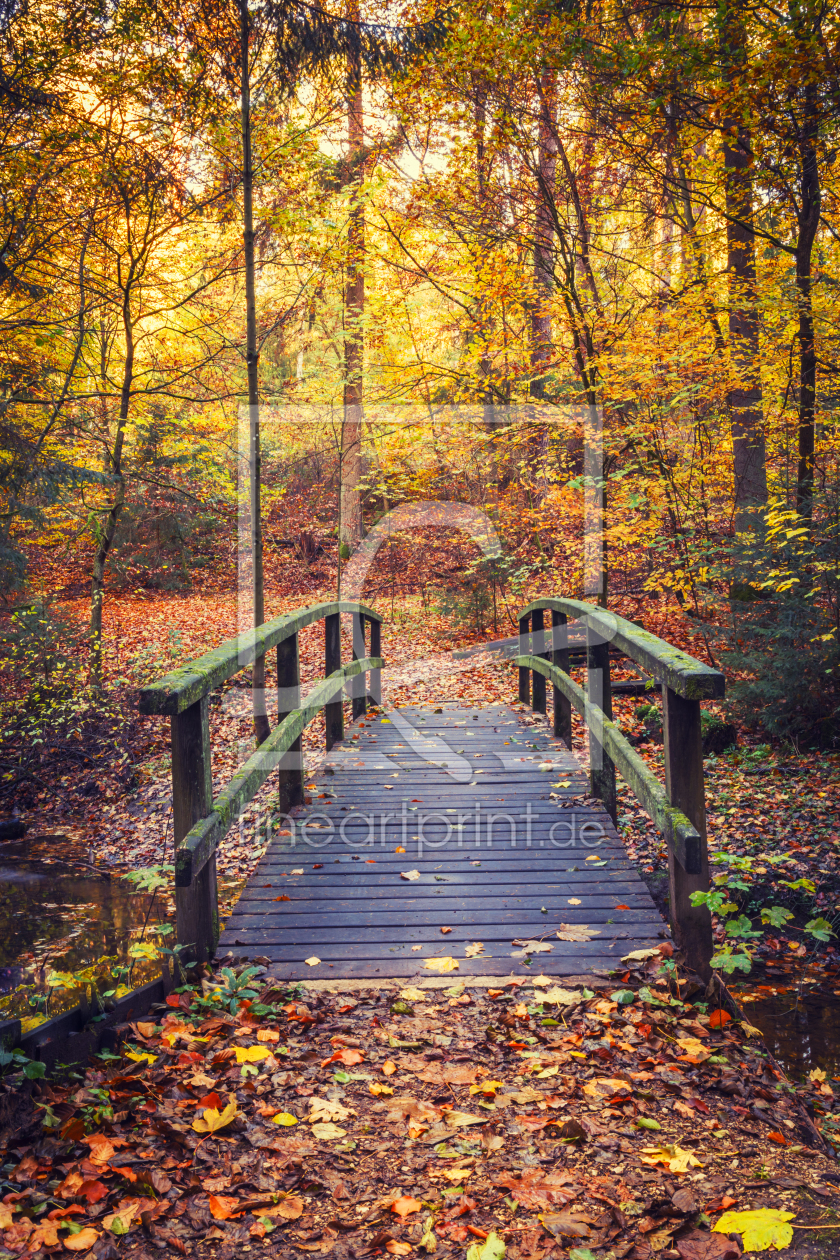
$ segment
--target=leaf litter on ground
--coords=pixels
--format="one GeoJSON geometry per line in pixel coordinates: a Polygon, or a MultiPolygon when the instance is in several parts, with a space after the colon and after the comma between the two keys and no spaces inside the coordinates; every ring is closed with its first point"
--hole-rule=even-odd
{"type": "Polygon", "coordinates": [[[230,1013],[215,982],[188,986],[136,1024],[123,1026],[119,1050],[91,1060],[81,1079],[46,1078],[20,1084],[7,1077],[3,1095],[5,1192],[0,1203],[0,1246],[15,1259],[59,1248],[113,1260],[112,1247],[136,1260],[208,1247],[209,1256],[231,1260],[246,1246],[261,1256],[332,1255],[338,1260],[389,1254],[542,1260],[545,1256],[629,1260],[736,1260],[743,1249],[785,1248],[791,1230],[817,1228],[830,1241],[837,1185],[833,1164],[819,1151],[795,1096],[762,1050],[735,1020],[714,1020],[707,995],[682,981],[678,999],[668,985],[667,944],[652,957],[626,959],[616,980],[563,989],[548,975],[531,985],[428,987],[387,983],[342,993],[249,979],[257,994],[230,1013]]]}

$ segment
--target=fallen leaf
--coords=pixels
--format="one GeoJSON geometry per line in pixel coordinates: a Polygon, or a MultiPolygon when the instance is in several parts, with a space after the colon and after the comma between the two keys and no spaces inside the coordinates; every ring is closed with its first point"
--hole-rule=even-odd
{"type": "Polygon", "coordinates": [[[294,1220],[299,1218],[304,1210],[304,1200],[298,1195],[280,1192],[281,1196],[278,1203],[266,1209],[259,1208],[258,1216],[277,1217],[283,1219],[294,1220]]]}
{"type": "Polygon", "coordinates": [[[286,1112],[280,1112],[272,1118],[273,1123],[285,1127],[290,1127],[297,1124],[298,1122],[296,1117],[290,1113],[286,1112]]]}
{"type": "Polygon", "coordinates": [[[383,1073],[389,1076],[395,1074],[397,1070],[397,1065],[391,1060],[386,1060],[381,1066],[383,1073]]]}
{"type": "Polygon", "coordinates": [[[556,932],[556,936],[562,940],[572,942],[586,942],[596,935],[601,934],[599,930],[592,929],[585,925],[575,925],[561,924],[560,929],[556,932]]]}
{"type": "Polygon", "coordinates": [[[68,1236],[63,1239],[63,1244],[66,1249],[73,1251],[84,1251],[90,1249],[100,1236],[100,1232],[90,1227],[85,1227],[78,1233],[68,1236]]]}
{"type": "Polygon", "coordinates": [[[420,874],[419,870],[410,870],[412,871],[400,872],[400,878],[409,881],[414,881],[420,878],[420,874]]]}
{"type": "Polygon", "coordinates": [[[693,1229],[690,1233],[683,1235],[674,1242],[681,1260],[739,1260],[742,1252],[738,1244],[720,1235],[693,1229]]]}
{"type": "Polygon", "coordinates": [[[318,957],[313,955],[305,960],[305,964],[308,966],[315,966],[320,965],[321,961],[318,957]]]}
{"type": "Polygon", "coordinates": [[[567,904],[572,905],[578,905],[582,904],[580,899],[575,898],[567,899],[567,904]]]}
{"type": "Polygon", "coordinates": [[[611,1078],[596,1078],[595,1080],[587,1082],[583,1085],[583,1092],[592,1097],[597,1098],[602,1094],[608,1094],[612,1095],[622,1091],[629,1093],[633,1091],[626,1081],[611,1078]]]}
{"type": "Polygon", "coordinates": [[[344,1106],[340,1103],[332,1101],[315,1096],[310,1099],[311,1114],[308,1120],[313,1123],[328,1121],[344,1120],[354,1114],[353,1110],[344,1106]]]}
{"type": "Polygon", "coordinates": [[[663,1163],[673,1173],[687,1172],[689,1167],[703,1167],[701,1161],[694,1155],[675,1144],[656,1148],[643,1148],[647,1153],[640,1156],[641,1163],[652,1166],[663,1163]]]}
{"type": "Polygon", "coordinates": [[[713,1011],[709,1017],[709,1027],[716,1028],[723,1027],[726,1023],[731,1021],[732,1017],[729,1013],[721,1008],[713,1011]]]}
{"type": "Polygon", "coordinates": [[[440,929],[441,934],[450,934],[453,929],[449,926],[442,926],[440,929]]]}
{"type": "Polygon", "coordinates": [[[521,947],[519,951],[513,953],[511,957],[520,957],[543,952],[552,952],[553,946],[546,942],[534,940],[521,940],[517,939],[512,942],[515,946],[521,947]]]}
{"type": "Polygon", "coordinates": [[[209,1209],[214,1219],[219,1220],[226,1220],[230,1219],[236,1215],[241,1215],[242,1209],[238,1199],[234,1197],[224,1196],[217,1196],[211,1195],[209,1198],[209,1209]]]}
{"type": "Polygon", "coordinates": [[[465,951],[465,957],[470,958],[477,957],[484,952],[484,944],[480,942],[466,944],[465,951]]]}
{"type": "Polygon", "coordinates": [[[400,990],[399,995],[402,999],[409,1001],[420,1001],[429,997],[429,993],[414,986],[409,986],[400,990]]]}
{"type": "Polygon", "coordinates": [[[821,1083],[826,1080],[826,1071],[815,1067],[809,1074],[809,1080],[813,1083],[821,1083]]]}
{"type": "Polygon", "coordinates": [[[389,1254],[402,1256],[411,1254],[413,1250],[412,1244],[391,1238],[385,1243],[385,1249],[389,1254]]]}
{"type": "Polygon", "coordinates": [[[259,1045],[247,1047],[235,1047],[236,1064],[250,1063],[254,1063],[263,1061],[271,1056],[271,1052],[267,1047],[259,1045]]]}
{"type": "Polygon", "coordinates": [[[422,1209],[422,1203],[416,1199],[410,1196],[402,1196],[391,1205],[391,1209],[394,1213],[402,1218],[419,1211],[422,1209]]]}
{"type": "Polygon", "coordinates": [[[417,952],[421,950],[422,950],[422,944],[412,945],[411,950],[413,952],[417,952]]]}
{"type": "Polygon", "coordinates": [[[787,1223],[794,1219],[795,1213],[768,1208],[746,1211],[726,1211],[712,1227],[713,1231],[726,1234],[735,1233],[742,1235],[745,1251],[780,1250],[788,1246],[793,1237],[793,1228],[787,1223]]]}
{"type": "Polygon", "coordinates": [[[312,1125],[311,1131],[313,1135],[320,1140],[334,1140],[346,1136],[346,1130],[328,1122],[329,1123],[316,1123],[312,1125]]]}
{"type": "Polygon", "coordinates": [[[451,957],[439,957],[427,959],[424,964],[425,969],[443,973],[453,971],[459,969],[459,962],[455,959],[451,957]]]}
{"type": "Polygon", "coordinates": [[[506,1251],[506,1244],[493,1230],[484,1241],[472,1244],[467,1251],[466,1260],[502,1260],[506,1251]]]}
{"type": "Polygon", "coordinates": [[[444,1121],[447,1126],[451,1128],[463,1127],[475,1124],[482,1124],[486,1123],[487,1117],[453,1110],[444,1113],[444,1121]]]}
{"type": "Polygon", "coordinates": [[[205,1110],[202,1117],[197,1118],[193,1121],[192,1128],[198,1133],[211,1133],[216,1132],[230,1124],[237,1115],[237,1103],[233,1097],[221,1113],[215,1108],[209,1108],[205,1110]]]}
{"type": "Polygon", "coordinates": [[[389,1095],[393,1095],[394,1091],[393,1088],[377,1081],[371,1081],[369,1084],[369,1089],[370,1093],[376,1096],[389,1095]]]}

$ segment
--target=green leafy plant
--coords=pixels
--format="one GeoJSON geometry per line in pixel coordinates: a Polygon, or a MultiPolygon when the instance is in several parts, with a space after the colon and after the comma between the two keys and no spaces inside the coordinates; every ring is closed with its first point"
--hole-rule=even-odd
{"type": "MultiPolygon", "coordinates": [[[[712,967],[729,974],[739,970],[748,974],[752,967],[754,950],[749,943],[762,937],[763,931],[754,927],[753,921],[731,894],[748,894],[753,891],[750,882],[757,859],[751,856],[716,853],[712,859],[714,863],[726,865],[728,869],[714,876],[712,881],[713,887],[707,892],[691,893],[692,906],[706,905],[724,926],[724,940],[719,943],[711,960],[712,967]]],[[[781,928],[795,916],[782,905],[762,906],[759,913],[762,926],[781,928]]],[[[802,929],[816,940],[825,943],[834,935],[829,922],[822,917],[814,917],[802,929]]],[[[812,894],[816,891],[813,882],[805,877],[793,881],[783,880],[778,881],[792,890],[803,890],[812,894]]],[[[761,857],[761,862],[776,865],[790,860],[786,855],[770,855],[761,857]]]]}

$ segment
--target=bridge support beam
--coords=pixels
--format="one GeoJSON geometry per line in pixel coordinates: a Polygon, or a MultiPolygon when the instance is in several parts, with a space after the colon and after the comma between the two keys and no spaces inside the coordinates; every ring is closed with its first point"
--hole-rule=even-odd
{"type": "MultiPolygon", "coordinates": [[[[341,637],[340,612],[324,617],[325,631],[325,676],[327,677],[341,666],[341,637]]],[[[340,695],[337,701],[325,705],[326,746],[327,752],[338,742],[343,739],[344,726],[343,703],[340,695]]]]}
{"type": "Polygon", "coordinates": [[[617,822],[616,777],[615,766],[599,738],[598,719],[601,714],[611,720],[612,715],[609,643],[604,641],[597,631],[587,628],[587,693],[590,706],[589,724],[590,780],[592,795],[601,800],[613,823],[617,822]]]}
{"type": "Polygon", "coordinates": [[[690,898],[694,891],[707,892],[710,885],[706,825],[700,701],[680,696],[667,685],[663,690],[663,715],[666,792],[671,803],[685,814],[702,838],[699,870],[689,874],[676,858],[673,848],[669,846],[669,882],[671,926],[677,943],[685,955],[688,965],[707,981],[711,975],[710,961],[713,951],[711,916],[707,906],[692,906],[690,898]]]}
{"type": "MultiPolygon", "coordinates": [[[[532,706],[535,711],[545,714],[547,710],[546,687],[546,680],[544,676],[532,670],[532,706]]],[[[539,655],[548,661],[549,655],[545,652],[544,637],[544,613],[542,609],[536,609],[532,616],[532,627],[534,634],[534,655],[539,655]]]]}
{"type": "MultiPolygon", "coordinates": [[[[365,679],[364,675],[358,675],[350,680],[350,691],[352,699],[352,716],[354,720],[365,714],[367,706],[365,679]]],[[[353,643],[352,656],[353,660],[364,659],[366,655],[365,640],[365,617],[361,614],[353,614],[352,622],[353,630],[353,643]]]]}
{"type": "MultiPolygon", "coordinates": [[[[277,644],[278,724],[300,705],[299,636],[295,634],[277,644]]],[[[303,799],[303,768],[302,737],[298,736],[280,762],[278,773],[279,809],[281,814],[287,814],[292,807],[301,803],[303,799]]]]}
{"type": "MultiPolygon", "coordinates": [[[[206,816],[212,808],[212,784],[209,718],[209,696],[204,696],[183,711],[171,716],[171,732],[174,842],[176,850],[195,824],[206,816]]],[[[183,958],[202,962],[214,957],[219,937],[216,861],[214,853],[188,887],[175,887],[177,942],[184,946],[183,958]]]]}
{"type": "MultiPolygon", "coordinates": [[[[519,666],[518,671],[518,698],[521,703],[530,705],[531,697],[530,677],[531,671],[526,667],[519,666]]],[[[519,619],[519,655],[530,655],[530,616],[526,616],[519,619]]]]}
{"type": "MultiPolygon", "coordinates": [[[[553,683],[553,733],[555,737],[562,739],[570,750],[572,749],[572,702],[553,683]]],[[[570,670],[569,652],[566,648],[556,646],[554,635],[552,635],[551,663],[568,675],[570,670]]],[[[565,628],[567,624],[566,614],[552,609],[552,630],[555,631],[561,627],[565,628]]]]}

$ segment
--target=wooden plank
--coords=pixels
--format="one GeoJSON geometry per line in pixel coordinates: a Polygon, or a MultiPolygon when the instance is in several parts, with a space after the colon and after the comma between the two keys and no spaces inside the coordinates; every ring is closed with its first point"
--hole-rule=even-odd
{"type": "MultiPolygon", "coordinates": [[[[184,710],[170,715],[171,735],[174,843],[177,869],[179,849],[195,824],[207,815],[212,805],[212,777],[208,698],[206,694],[184,710]]],[[[219,937],[216,863],[214,854],[193,878],[175,886],[177,942],[184,947],[185,957],[201,962],[213,957],[219,937]]]]}
{"type": "Polygon", "coordinates": [[[423,975],[423,960],[431,954],[459,956],[459,974],[529,974],[514,957],[513,940],[551,935],[552,951],[533,956],[533,967],[552,975],[615,967],[623,953],[660,940],[664,925],[604,809],[577,802],[588,786],[578,762],[544,730],[523,729],[510,709],[497,707],[469,729],[470,710],[451,710],[425,725],[423,710],[401,711],[392,723],[360,722],[359,738],[334,747],[326,769],[310,781],[306,807],[292,815],[295,837],[279,836],[261,861],[226,925],[222,946],[272,959],[271,974],[285,977],[423,975]],[[587,942],[561,942],[554,934],[559,923],[586,924],[600,935],[587,942]],[[579,844],[579,829],[588,822],[600,826],[597,851],[579,844]],[[490,958],[462,959],[464,943],[481,939],[490,958]],[[559,835],[575,828],[576,848],[550,845],[551,828],[559,835]],[[512,844],[506,814],[510,814],[523,833],[512,844]],[[454,775],[467,764],[472,772],[469,783],[459,782],[454,775]],[[400,871],[417,868],[420,878],[403,882],[400,871]],[[486,823],[493,818],[493,845],[487,845],[486,823]],[[323,960],[313,971],[304,962],[314,954],[323,960]],[[588,856],[607,862],[605,866],[586,865],[588,856]],[[447,749],[456,765],[443,768],[447,749]],[[444,925],[453,929],[444,940],[439,929],[444,925]],[[530,817],[529,845],[524,825],[530,817]],[[374,844],[364,844],[372,828],[374,844]],[[536,768],[550,761],[549,772],[536,768]]]}

